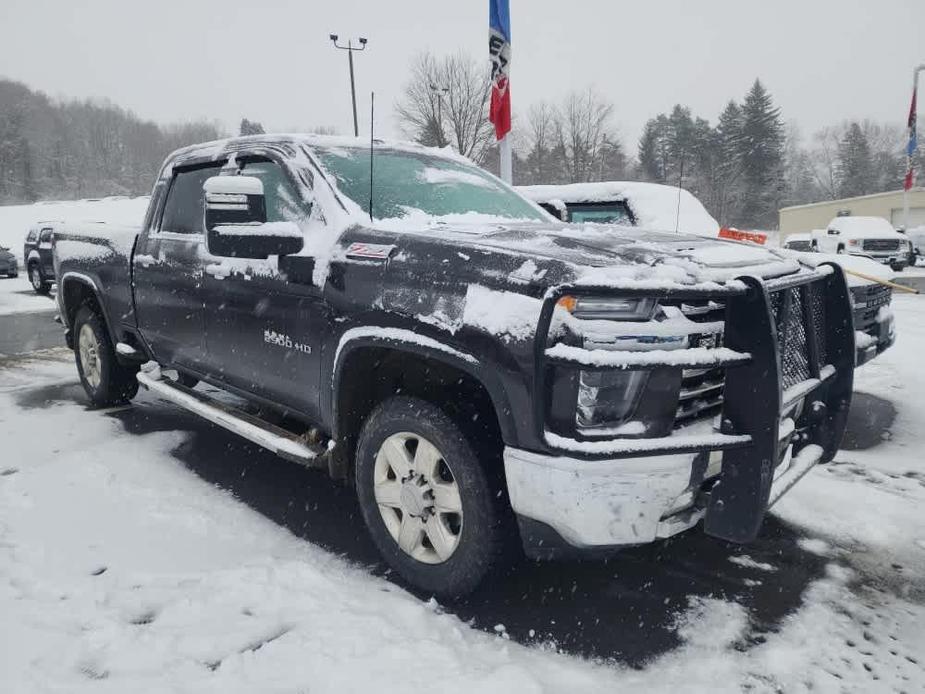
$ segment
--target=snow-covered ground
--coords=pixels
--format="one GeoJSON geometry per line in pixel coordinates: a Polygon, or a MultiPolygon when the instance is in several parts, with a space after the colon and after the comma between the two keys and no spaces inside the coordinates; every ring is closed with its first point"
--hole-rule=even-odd
{"type": "Polygon", "coordinates": [[[21,272],[16,278],[0,278],[0,316],[17,313],[44,311],[52,311],[56,309],[56,305],[53,294],[43,296],[36,293],[33,289],[25,273],[21,272]]]}
{"type": "Polygon", "coordinates": [[[468,604],[441,606],[413,595],[381,575],[358,520],[352,494],[143,393],[130,408],[87,411],[69,352],[59,349],[0,361],[0,690],[6,692],[152,692],[505,691],[742,691],[916,691],[925,688],[925,475],[921,453],[925,383],[919,354],[925,342],[925,298],[899,295],[895,302],[900,340],[895,347],[858,372],[852,435],[835,463],[816,469],[779,503],[756,545],[737,549],[693,534],[613,558],[608,565],[526,565],[468,604]],[[897,413],[882,435],[879,420],[893,405],[897,413]]]}
{"type": "Polygon", "coordinates": [[[24,205],[0,206],[0,246],[8,247],[17,254],[22,262],[23,243],[30,227],[40,221],[97,222],[102,221],[114,224],[141,225],[147,208],[148,196],[140,196],[135,198],[115,197],[89,200],[43,202],[24,205]]]}

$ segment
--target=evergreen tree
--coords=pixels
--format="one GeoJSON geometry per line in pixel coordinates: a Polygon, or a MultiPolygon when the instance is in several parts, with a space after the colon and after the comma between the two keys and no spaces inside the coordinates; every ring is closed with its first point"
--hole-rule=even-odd
{"type": "Polygon", "coordinates": [[[838,193],[840,197],[853,197],[873,192],[874,182],[873,162],[868,140],[857,122],[852,122],[839,142],[836,171],[838,183],[838,193]]]}
{"type": "Polygon", "coordinates": [[[265,134],[265,131],[262,125],[256,121],[251,121],[245,118],[240,123],[239,133],[241,136],[265,134]]]}
{"type": "Polygon", "coordinates": [[[638,158],[641,171],[645,180],[658,183],[664,183],[668,181],[669,156],[668,119],[664,114],[660,114],[646,122],[638,147],[638,158]]]}
{"type": "Polygon", "coordinates": [[[783,177],[783,126],[780,119],[780,110],[774,106],[770,95],[757,78],[742,104],[742,121],[738,155],[741,159],[742,179],[742,207],[732,221],[737,227],[767,229],[776,228],[778,221],[778,209],[784,192],[783,177]]]}

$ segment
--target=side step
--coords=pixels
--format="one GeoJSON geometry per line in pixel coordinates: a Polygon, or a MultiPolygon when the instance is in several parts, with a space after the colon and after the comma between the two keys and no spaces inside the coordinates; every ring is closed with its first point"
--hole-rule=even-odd
{"type": "Polygon", "coordinates": [[[209,397],[203,393],[185,387],[162,377],[156,377],[142,371],[137,374],[137,379],[141,385],[165,399],[197,415],[287,459],[309,467],[327,468],[327,451],[319,447],[312,447],[295,434],[289,431],[209,397]]]}

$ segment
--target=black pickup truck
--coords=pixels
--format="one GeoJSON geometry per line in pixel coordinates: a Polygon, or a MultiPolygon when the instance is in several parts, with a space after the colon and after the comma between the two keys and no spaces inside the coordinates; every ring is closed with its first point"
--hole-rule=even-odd
{"type": "Polygon", "coordinates": [[[140,229],[62,228],[54,235],[58,300],[84,389],[98,407],[126,402],[142,386],[295,462],[322,469],[353,484],[371,537],[389,564],[414,587],[445,597],[469,592],[510,553],[514,537],[534,559],[613,549],[662,539],[701,523],[708,534],[738,543],[755,539],[767,509],[816,463],[831,460],[841,440],[852,393],[854,334],[845,278],[837,266],[810,268],[766,250],[698,237],[563,224],[486,172],[449,152],[402,144],[296,135],[244,137],[187,148],[170,155],[160,173],[140,229]],[[199,380],[238,397],[241,406],[210,398],[199,380]]]}

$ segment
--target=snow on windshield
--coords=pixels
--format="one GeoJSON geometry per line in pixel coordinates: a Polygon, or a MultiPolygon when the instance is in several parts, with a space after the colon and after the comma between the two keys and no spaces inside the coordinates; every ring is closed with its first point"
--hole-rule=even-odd
{"type": "MultiPolygon", "coordinates": [[[[450,218],[461,215],[474,214],[507,221],[513,220],[546,221],[543,213],[492,176],[478,168],[434,153],[382,148],[375,150],[373,157],[372,217],[378,220],[402,219],[420,214],[431,218],[450,218]]],[[[370,153],[366,149],[352,148],[345,157],[345,147],[330,147],[315,145],[313,149],[341,193],[350,199],[368,216],[370,208],[370,153]]]]}

